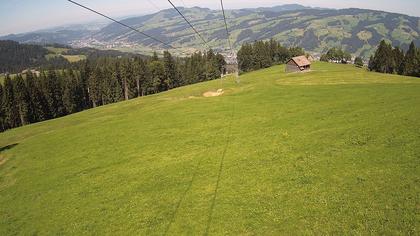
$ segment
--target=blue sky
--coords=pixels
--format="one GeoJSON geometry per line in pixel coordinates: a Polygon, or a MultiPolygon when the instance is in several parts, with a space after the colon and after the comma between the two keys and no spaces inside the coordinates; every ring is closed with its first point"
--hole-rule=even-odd
{"type": "MultiPolygon", "coordinates": [[[[0,0],[0,35],[25,32],[61,25],[91,21],[96,20],[100,18],[85,10],[73,5],[66,0],[0,0]]],[[[401,13],[416,16],[420,16],[420,5],[419,0],[401,0],[397,1],[381,0],[307,0],[287,0],[283,1],[275,0],[224,0],[226,8],[238,8],[268,6],[296,3],[307,6],[337,8],[345,8],[354,7],[388,11],[401,13]]],[[[121,17],[127,15],[139,15],[156,11],[158,9],[169,8],[170,6],[167,0],[74,0],[115,17],[121,17]]],[[[219,0],[172,0],[176,5],[197,6],[219,9],[219,0]]]]}

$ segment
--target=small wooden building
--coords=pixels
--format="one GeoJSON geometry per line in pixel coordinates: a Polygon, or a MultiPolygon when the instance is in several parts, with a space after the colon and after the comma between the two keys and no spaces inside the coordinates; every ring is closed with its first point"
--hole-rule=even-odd
{"type": "Polygon", "coordinates": [[[299,57],[294,57],[287,62],[286,65],[286,71],[287,73],[292,72],[300,72],[309,71],[311,66],[311,62],[305,57],[307,56],[297,56],[299,57]]]}

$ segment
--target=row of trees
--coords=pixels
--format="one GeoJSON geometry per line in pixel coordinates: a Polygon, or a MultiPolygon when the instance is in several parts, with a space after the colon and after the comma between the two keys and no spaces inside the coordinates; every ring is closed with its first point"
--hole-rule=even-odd
{"type": "Polygon", "coordinates": [[[332,48],[328,50],[327,53],[322,55],[320,59],[321,61],[330,62],[341,63],[346,64],[351,61],[352,58],[350,53],[346,51],[339,48],[332,48]]]}
{"type": "Polygon", "coordinates": [[[288,48],[284,47],[278,42],[272,39],[269,41],[256,41],[252,43],[247,43],[243,44],[238,52],[237,59],[238,59],[239,69],[243,72],[251,71],[269,67],[276,64],[286,63],[291,57],[298,56],[306,54],[303,49],[299,47],[294,47],[288,48]]]}
{"type": "MultiPolygon", "coordinates": [[[[332,48],[328,50],[326,54],[321,55],[320,61],[329,62],[339,63],[346,64],[351,63],[352,57],[350,53],[340,48],[332,48]]],[[[354,64],[358,67],[362,67],[364,66],[364,62],[362,57],[359,56],[354,59],[354,64]]]]}
{"type": "Polygon", "coordinates": [[[370,57],[369,64],[369,70],[384,73],[391,73],[403,75],[420,77],[420,49],[415,46],[414,42],[411,43],[406,53],[398,47],[392,47],[392,45],[387,43],[386,41],[382,40],[375,53],[370,57]]]}
{"type": "Polygon", "coordinates": [[[206,53],[196,53],[187,58],[175,58],[168,52],[164,52],[163,58],[158,58],[157,53],[151,58],[144,59],[140,58],[122,58],[102,57],[95,60],[88,60],[63,70],[46,70],[41,72],[40,77],[30,73],[12,78],[6,77],[3,85],[0,84],[0,132],[5,130],[28,124],[55,118],[103,105],[160,92],[188,84],[219,78],[225,62],[223,56],[210,51],[206,53]]]}

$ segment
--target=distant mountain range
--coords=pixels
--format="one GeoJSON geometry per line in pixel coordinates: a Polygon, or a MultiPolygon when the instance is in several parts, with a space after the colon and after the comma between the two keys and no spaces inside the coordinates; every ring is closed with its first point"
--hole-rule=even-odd
{"type": "MultiPolygon", "coordinates": [[[[226,11],[232,40],[236,49],[246,42],[274,38],[286,46],[302,46],[306,51],[322,53],[331,47],[341,47],[355,55],[369,56],[382,39],[386,39],[395,46],[407,48],[410,42],[414,41],[420,45],[420,18],[394,13],[362,9],[330,9],[312,8],[294,4],[280,6],[248,9],[230,10],[226,11]]],[[[58,43],[81,47],[111,48],[125,51],[142,52],[159,49],[161,45],[149,39],[115,23],[100,25],[96,27],[78,26],[63,27],[50,30],[0,37],[0,39],[7,39],[25,43],[58,43]]],[[[124,23],[130,25],[173,45],[185,49],[203,49],[202,43],[174,9],[167,9],[153,14],[123,19],[124,23]]],[[[194,7],[192,8],[179,8],[183,13],[209,42],[211,47],[222,50],[227,47],[225,30],[221,11],[204,8],[194,7]]]]}
{"type": "Polygon", "coordinates": [[[110,23],[107,21],[99,21],[83,24],[72,24],[40,30],[35,31],[26,33],[16,34],[12,34],[4,36],[0,36],[0,40],[11,40],[16,41],[22,43],[50,44],[70,44],[76,40],[79,40],[92,35],[93,33],[99,31],[110,23]]]}

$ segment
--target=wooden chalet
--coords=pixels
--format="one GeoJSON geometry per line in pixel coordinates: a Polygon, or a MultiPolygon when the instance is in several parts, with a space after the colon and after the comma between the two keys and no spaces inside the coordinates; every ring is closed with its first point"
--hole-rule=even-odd
{"type": "Polygon", "coordinates": [[[309,71],[311,67],[311,63],[306,56],[297,56],[299,57],[294,57],[287,62],[286,65],[286,71],[287,73],[294,72],[300,72],[309,71]]]}

